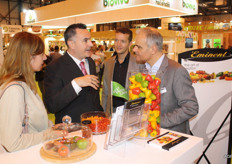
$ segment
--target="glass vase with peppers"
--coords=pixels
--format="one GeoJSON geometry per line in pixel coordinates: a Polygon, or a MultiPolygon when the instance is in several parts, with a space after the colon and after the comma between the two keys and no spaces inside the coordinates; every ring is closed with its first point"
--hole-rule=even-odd
{"type": "Polygon", "coordinates": [[[154,72],[146,70],[141,70],[139,71],[134,71],[130,73],[129,82],[129,100],[133,100],[141,97],[145,97],[144,111],[142,123],[142,129],[135,135],[139,138],[150,138],[160,134],[160,113],[161,115],[160,108],[161,98],[160,89],[161,79],[156,76],[158,72],[154,72]]]}
{"type": "Polygon", "coordinates": [[[90,112],[87,112],[82,114],[81,116],[81,120],[82,124],[86,125],[92,130],[92,134],[94,135],[103,134],[107,132],[108,128],[109,124],[110,126],[110,120],[111,122],[110,118],[107,113],[99,111],[94,111],[90,112]]]}

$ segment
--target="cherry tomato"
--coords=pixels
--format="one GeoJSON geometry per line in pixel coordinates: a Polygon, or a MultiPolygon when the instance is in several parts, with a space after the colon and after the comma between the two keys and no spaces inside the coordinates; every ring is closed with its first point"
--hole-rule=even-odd
{"type": "Polygon", "coordinates": [[[61,148],[58,149],[58,152],[61,157],[65,157],[68,156],[69,152],[69,148],[67,146],[63,145],[59,147],[61,148]]]}

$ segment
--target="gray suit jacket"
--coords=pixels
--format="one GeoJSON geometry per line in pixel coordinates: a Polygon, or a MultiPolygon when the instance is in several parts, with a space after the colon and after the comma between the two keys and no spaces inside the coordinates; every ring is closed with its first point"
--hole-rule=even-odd
{"type": "MultiPolygon", "coordinates": [[[[108,113],[108,114],[112,114],[113,112],[113,108],[111,90],[111,82],[113,78],[114,67],[115,65],[115,60],[116,56],[113,56],[105,62],[104,72],[103,77],[103,83],[102,100],[102,104],[104,111],[108,113]]],[[[125,89],[128,90],[128,79],[130,75],[130,71],[145,69],[144,65],[136,63],[136,57],[130,54],[130,58],[129,61],[127,74],[126,81],[125,89]]]]}
{"type": "Polygon", "coordinates": [[[189,123],[189,119],[195,116],[198,112],[199,107],[193,86],[192,87],[192,82],[189,75],[187,71],[183,66],[176,62],[170,59],[165,56],[157,75],[161,80],[161,90],[165,91],[161,95],[161,127],[164,128],[180,132],[186,133],[190,134],[189,123]]]}

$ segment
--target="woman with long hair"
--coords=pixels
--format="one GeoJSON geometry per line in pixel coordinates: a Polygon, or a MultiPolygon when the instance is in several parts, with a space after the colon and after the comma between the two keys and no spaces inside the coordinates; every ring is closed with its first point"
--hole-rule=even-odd
{"type": "Polygon", "coordinates": [[[0,144],[9,152],[27,148],[33,145],[38,144],[46,140],[59,137],[68,134],[63,131],[54,131],[49,128],[47,113],[44,105],[41,99],[37,93],[37,89],[34,77],[34,72],[41,70],[44,60],[46,60],[46,56],[44,53],[44,44],[40,37],[27,32],[20,32],[15,35],[10,42],[3,64],[0,70],[0,144]]]}

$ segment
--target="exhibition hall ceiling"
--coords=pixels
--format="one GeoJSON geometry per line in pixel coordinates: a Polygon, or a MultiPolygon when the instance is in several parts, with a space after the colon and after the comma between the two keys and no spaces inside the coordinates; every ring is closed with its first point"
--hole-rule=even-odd
{"type": "Polygon", "coordinates": [[[232,12],[232,0],[199,0],[198,11],[199,15],[206,15],[206,16],[210,15],[214,15],[231,14],[232,12]]]}

